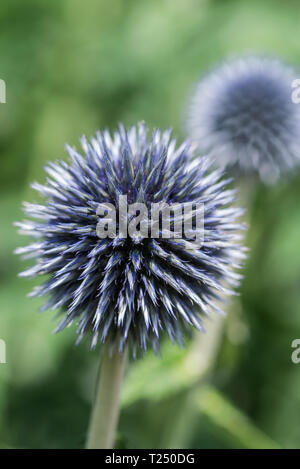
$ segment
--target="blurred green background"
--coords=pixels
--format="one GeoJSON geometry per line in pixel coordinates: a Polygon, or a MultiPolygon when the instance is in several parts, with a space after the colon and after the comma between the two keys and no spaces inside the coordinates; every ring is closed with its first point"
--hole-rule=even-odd
{"type": "MultiPolygon", "coordinates": [[[[11,252],[18,246],[26,244],[26,239],[19,236],[12,224],[23,217],[20,207],[23,199],[34,201],[35,195],[28,187],[30,180],[43,180],[43,162],[64,156],[64,144],[77,145],[81,134],[92,136],[97,128],[113,128],[121,121],[128,125],[144,119],[150,128],[172,126],[179,137],[183,137],[183,117],[186,99],[195,80],[206,70],[229,55],[250,51],[267,52],[300,65],[300,5],[298,1],[218,0],[50,0],[2,0],[0,7],[0,78],[5,80],[7,88],[7,104],[0,104],[0,206],[1,210],[0,253],[0,338],[7,342],[7,364],[0,364],[0,447],[25,448],[81,448],[84,444],[100,351],[89,352],[87,344],[74,348],[74,328],[57,335],[51,334],[55,324],[51,313],[37,314],[40,302],[26,298],[34,283],[16,277],[25,265],[11,252]]],[[[119,448],[245,448],[300,447],[300,367],[291,362],[291,341],[300,337],[300,209],[300,174],[272,188],[258,187],[251,199],[249,214],[251,225],[247,242],[251,249],[251,257],[247,263],[241,297],[232,303],[215,366],[199,386],[200,358],[189,344],[184,350],[163,343],[161,359],[149,353],[141,360],[130,363],[125,382],[118,440],[119,448]]]]}

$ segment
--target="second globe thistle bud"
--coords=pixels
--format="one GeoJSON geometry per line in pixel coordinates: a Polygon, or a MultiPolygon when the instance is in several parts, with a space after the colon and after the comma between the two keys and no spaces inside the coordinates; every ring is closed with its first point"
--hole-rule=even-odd
{"type": "Polygon", "coordinates": [[[293,103],[292,96],[292,85],[295,78],[295,70],[275,59],[251,56],[230,61],[217,68],[206,76],[200,81],[190,102],[187,127],[190,138],[198,145],[200,150],[205,153],[211,151],[215,157],[216,163],[223,167],[232,167],[241,174],[257,174],[265,182],[275,182],[280,175],[293,169],[300,161],[300,104],[293,103]]]}

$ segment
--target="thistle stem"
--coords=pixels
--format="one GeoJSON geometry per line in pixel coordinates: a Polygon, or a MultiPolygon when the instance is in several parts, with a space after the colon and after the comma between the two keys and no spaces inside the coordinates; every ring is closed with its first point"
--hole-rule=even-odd
{"type": "Polygon", "coordinates": [[[92,412],[86,447],[88,449],[112,449],[115,441],[115,437],[119,414],[120,402],[120,392],[126,364],[127,360],[127,349],[120,353],[116,351],[110,356],[108,346],[105,346],[103,352],[94,405],[92,412]]]}

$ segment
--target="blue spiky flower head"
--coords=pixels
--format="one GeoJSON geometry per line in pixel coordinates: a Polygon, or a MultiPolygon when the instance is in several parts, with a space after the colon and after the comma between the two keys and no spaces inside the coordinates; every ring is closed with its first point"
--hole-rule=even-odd
{"type": "Polygon", "coordinates": [[[300,105],[295,104],[292,100],[292,84],[295,78],[295,71],[289,66],[274,58],[254,56],[248,56],[226,62],[205,76],[198,84],[190,102],[187,121],[188,132],[192,140],[198,143],[200,150],[204,152],[212,151],[217,163],[224,167],[230,166],[240,174],[258,174],[263,182],[275,182],[281,174],[293,169],[300,160],[300,105]]]}
{"type": "Polygon", "coordinates": [[[77,323],[78,342],[87,333],[91,333],[93,348],[99,340],[121,350],[128,341],[131,345],[134,353],[150,344],[157,351],[161,334],[166,333],[172,341],[182,343],[184,333],[193,326],[202,329],[201,317],[212,309],[219,310],[218,299],[229,292],[238,284],[240,277],[235,271],[241,264],[244,254],[240,241],[240,224],[238,220],[241,210],[232,206],[235,195],[233,190],[227,188],[228,181],[222,180],[222,170],[210,170],[211,161],[204,157],[199,164],[192,163],[191,150],[185,142],[178,147],[169,130],[164,132],[155,130],[150,140],[143,122],[127,131],[122,127],[112,135],[107,131],[99,133],[89,142],[85,137],[81,139],[83,154],[67,145],[70,162],[49,163],[45,169],[48,174],[45,185],[35,183],[31,186],[45,198],[45,204],[25,204],[25,212],[35,221],[25,221],[17,224],[25,234],[31,234],[36,239],[32,245],[17,249],[17,253],[36,258],[36,264],[20,275],[25,276],[47,275],[47,280],[33,291],[32,296],[48,294],[49,298],[43,309],[59,309],[63,317],[57,329],[61,330],[73,322],[77,323]],[[116,205],[119,194],[128,196],[128,202],[170,203],[200,202],[204,204],[204,241],[200,249],[185,236],[180,239],[128,237],[119,234],[101,239],[97,236],[98,206],[103,203],[116,205]]]}

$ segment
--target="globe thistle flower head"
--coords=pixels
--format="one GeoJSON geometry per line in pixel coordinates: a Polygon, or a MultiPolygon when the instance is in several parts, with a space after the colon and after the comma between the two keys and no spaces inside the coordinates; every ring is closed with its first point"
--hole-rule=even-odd
{"type": "MultiPolygon", "coordinates": [[[[35,265],[19,275],[30,277],[47,275],[45,282],[34,289],[30,296],[48,295],[48,299],[42,309],[59,309],[62,318],[57,330],[61,330],[73,323],[77,324],[78,343],[87,333],[91,333],[91,346],[108,341],[112,348],[122,350],[127,342],[131,344],[134,354],[150,345],[156,351],[163,333],[182,345],[184,334],[193,327],[202,330],[202,316],[213,310],[220,311],[217,301],[237,286],[241,277],[235,270],[240,267],[245,254],[241,242],[239,217],[243,211],[232,206],[235,195],[234,191],[227,188],[228,181],[222,180],[222,170],[210,170],[211,161],[204,157],[199,164],[192,161],[192,151],[185,142],[178,147],[169,130],[161,132],[157,129],[149,139],[144,123],[127,130],[122,127],[112,135],[108,131],[100,132],[90,141],[82,137],[82,154],[68,146],[69,162],[49,163],[46,168],[48,175],[45,185],[35,183],[31,186],[45,198],[44,204],[25,204],[25,213],[35,220],[17,223],[22,233],[33,235],[35,241],[28,246],[17,249],[17,253],[37,259],[35,265]],[[185,234],[180,238],[133,236],[125,237],[121,230],[100,239],[96,228],[103,217],[98,211],[99,204],[110,204],[117,207],[116,225],[120,224],[118,198],[125,195],[128,205],[136,202],[143,203],[148,207],[153,203],[172,203],[200,202],[205,204],[204,227],[204,240],[201,247],[192,243],[185,234]]],[[[124,213],[132,221],[132,215],[124,213]]]]}
{"type": "Polygon", "coordinates": [[[292,102],[292,84],[295,77],[295,71],[290,67],[273,58],[250,56],[229,61],[210,73],[200,81],[191,100],[188,114],[187,125],[190,138],[198,144],[201,151],[206,152],[211,151],[219,165],[223,167],[230,166],[240,174],[258,174],[261,180],[266,183],[275,182],[281,174],[292,170],[300,160],[300,106],[292,102]]]}

